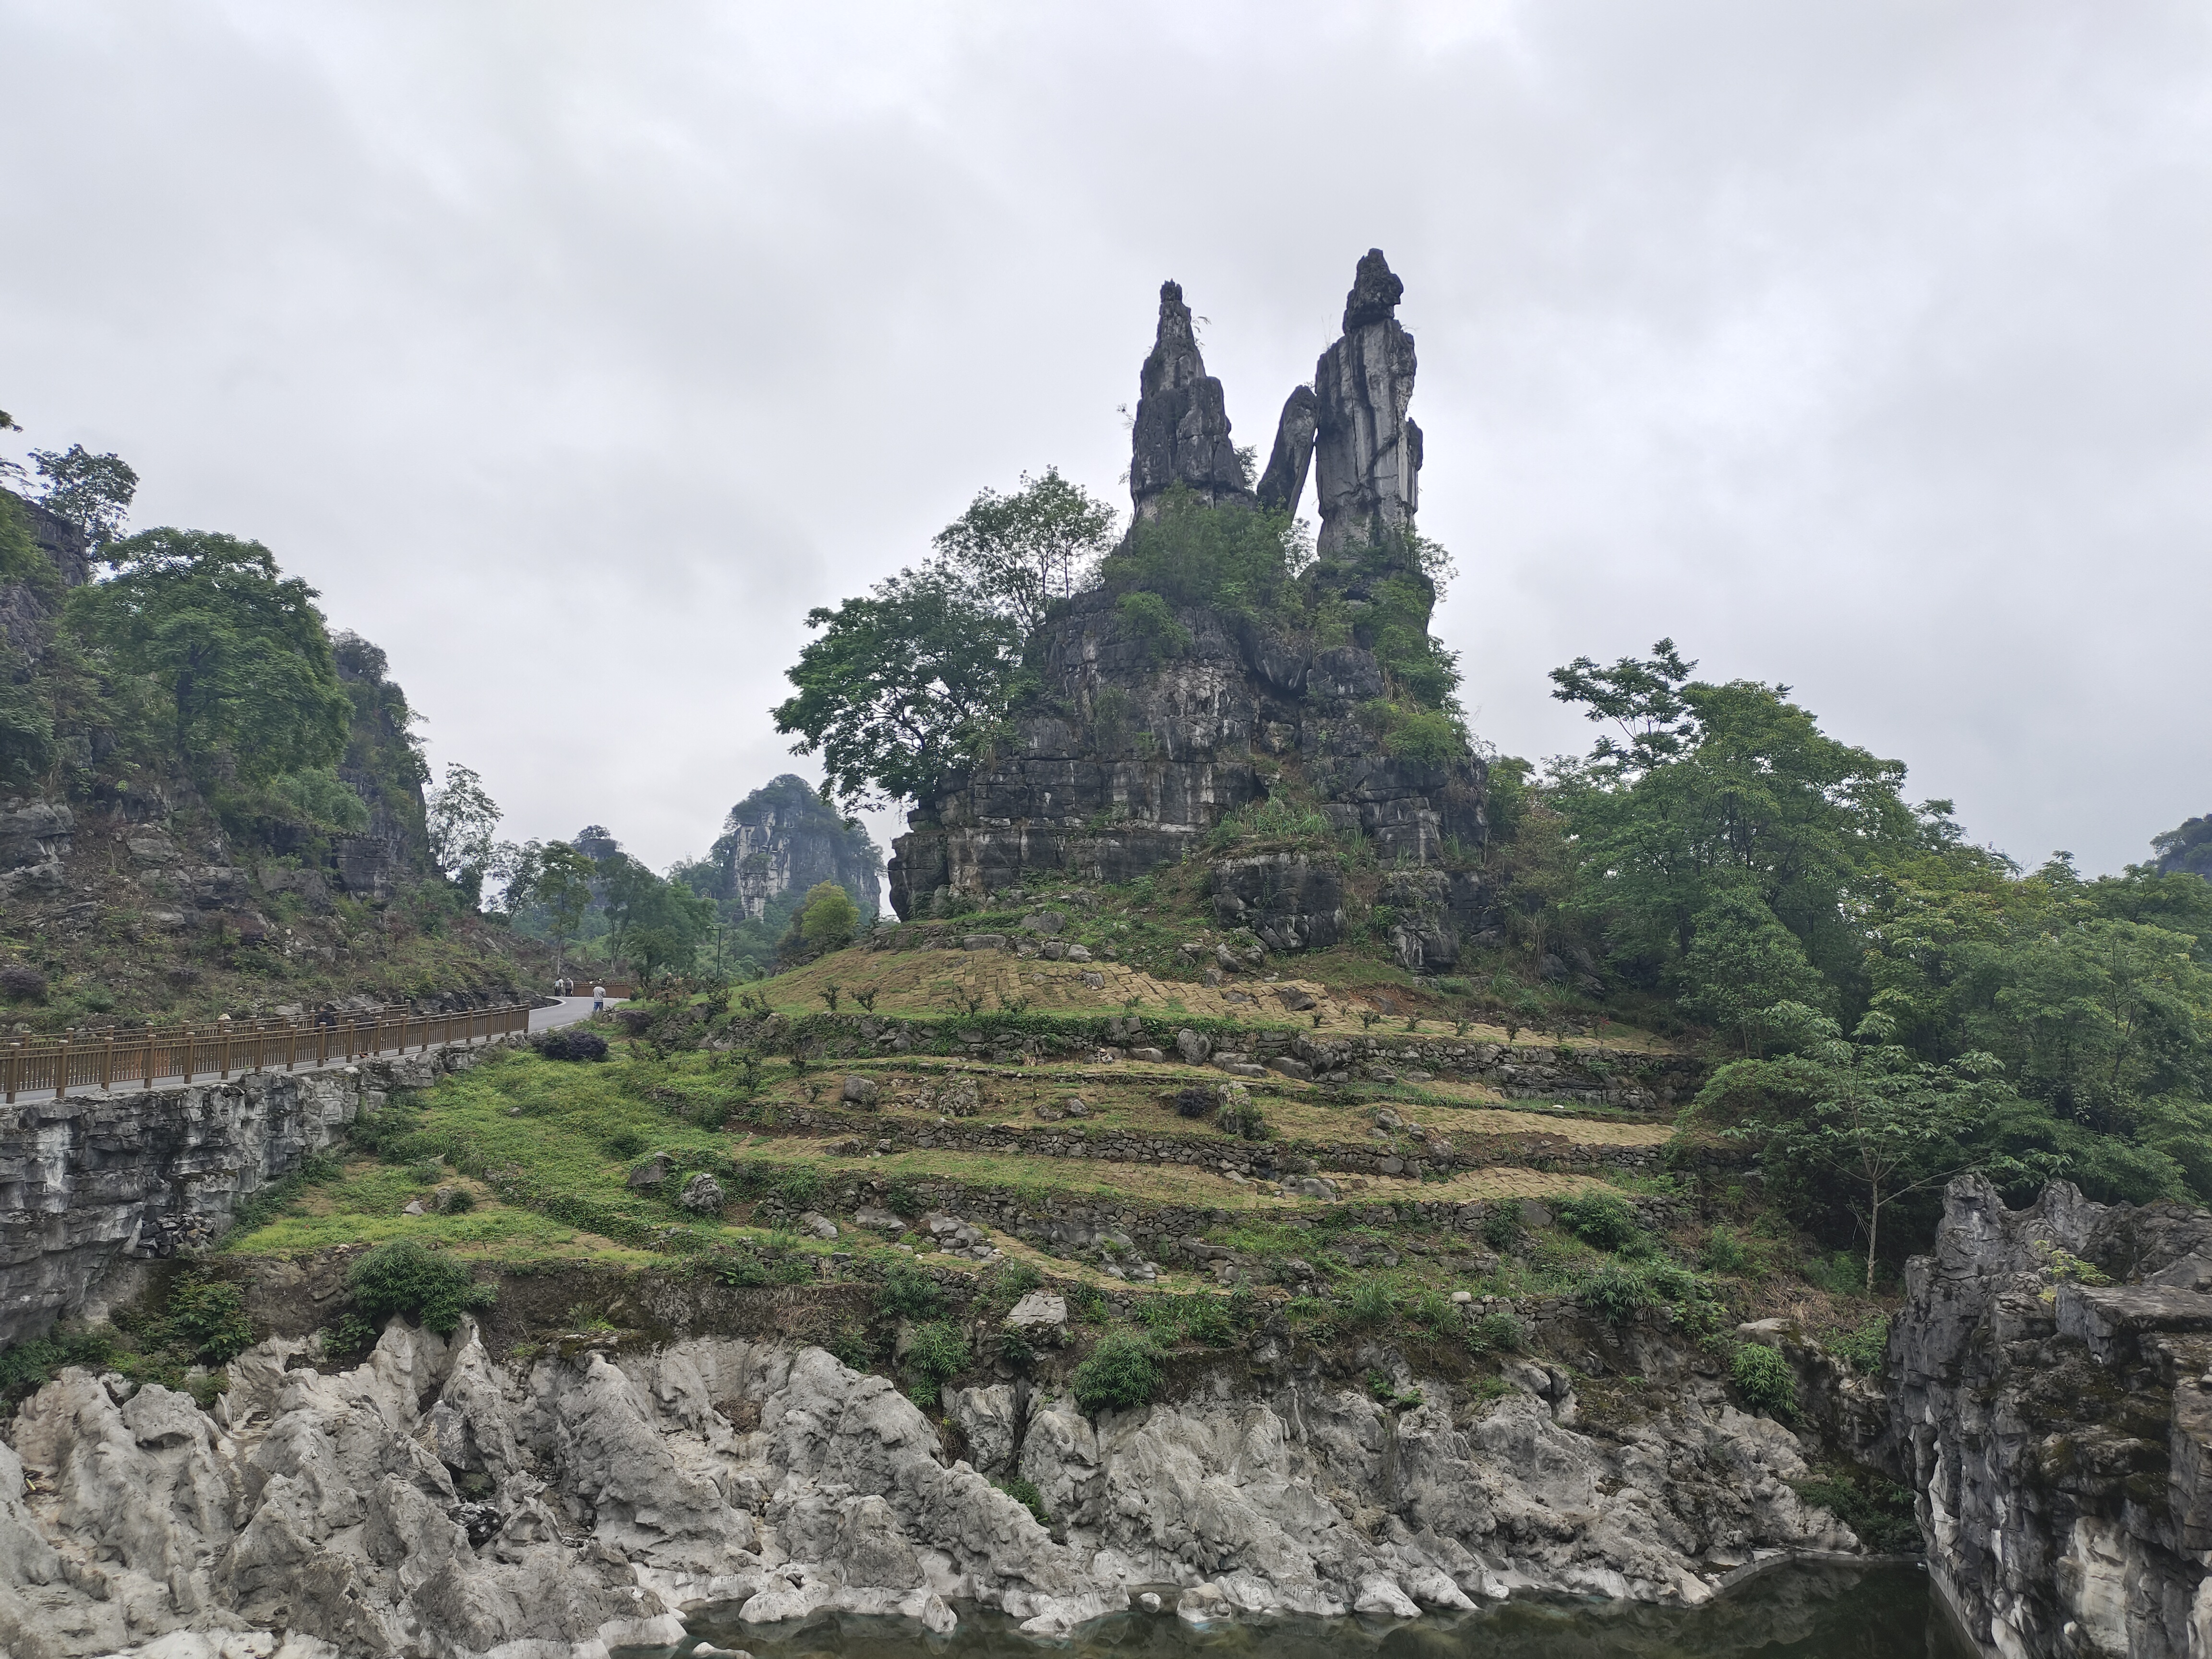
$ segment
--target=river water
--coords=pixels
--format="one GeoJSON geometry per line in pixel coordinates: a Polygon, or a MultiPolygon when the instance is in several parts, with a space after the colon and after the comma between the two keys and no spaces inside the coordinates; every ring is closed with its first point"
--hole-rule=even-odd
{"type": "Polygon", "coordinates": [[[1285,1618],[1193,1627],[1171,1614],[1133,1611],[1097,1621],[1061,1644],[1027,1637],[1005,1617],[963,1609],[956,1631],[939,1639],[902,1620],[828,1615],[787,1626],[744,1626],[731,1607],[702,1613],[688,1622],[692,1637],[767,1659],[1976,1659],[1937,1607],[1924,1571],[1914,1565],[1794,1564],[1757,1574],[1701,1608],[1686,1609],[1618,1602],[1518,1599],[1474,1613],[1426,1617],[1415,1621],[1285,1618]]]}

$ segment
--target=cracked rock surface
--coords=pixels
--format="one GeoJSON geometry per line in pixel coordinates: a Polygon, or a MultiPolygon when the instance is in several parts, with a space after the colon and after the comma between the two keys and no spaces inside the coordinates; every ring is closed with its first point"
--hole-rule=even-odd
{"type": "Polygon", "coordinates": [[[0,1450],[0,1648],[16,1659],[70,1659],[154,1649],[160,1659],[371,1655],[598,1659],[613,1647],[675,1643],[687,1604],[733,1602],[750,1625],[802,1617],[821,1607],[907,1617],[941,1632],[963,1603],[1000,1609],[1046,1636],[1127,1605],[1134,1589],[1171,1586],[1188,1617],[1233,1610],[1404,1614],[1533,1587],[1680,1602],[1704,1601],[1725,1568],[1775,1547],[1856,1548],[1850,1534],[1787,1484],[1805,1466],[1788,1430],[1737,1413],[1710,1382],[1692,1384],[1629,1437],[1601,1441],[1577,1428],[1571,1388],[1540,1367],[1489,1402],[1407,1377],[1394,1407],[1352,1389],[1292,1381],[1252,1397],[1212,1396],[1090,1419],[1070,1401],[1018,1382],[947,1392],[946,1410],[975,1462],[950,1456],[936,1427],[884,1378],[854,1372],[819,1348],[699,1337],[646,1352],[587,1347],[495,1364],[469,1322],[450,1341],[394,1322],[363,1364],[323,1373],[298,1342],[271,1339],[240,1358],[213,1416],[183,1395],[68,1370],[22,1405],[0,1450]],[[1033,1480],[1053,1520],[1048,1529],[980,1470],[1033,1480]]]}
{"type": "Polygon", "coordinates": [[[2017,1657],[2125,1655],[2130,1659],[2196,1659],[2212,1651],[2212,1214],[2177,1204],[2099,1206],[2068,1182],[2052,1182],[2029,1208],[2012,1212],[1983,1177],[1965,1176],[1950,1184],[1934,1252],[1907,1265],[1907,1304],[1894,1323],[1889,1350],[1891,1459],[1917,1492],[1932,1580],[1985,1651],[2017,1657]]]}

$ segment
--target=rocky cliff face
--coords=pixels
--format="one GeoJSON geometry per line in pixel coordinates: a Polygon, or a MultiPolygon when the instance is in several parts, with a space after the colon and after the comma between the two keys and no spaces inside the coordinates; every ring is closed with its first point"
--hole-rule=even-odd
{"type": "Polygon", "coordinates": [[[1566,1373],[1520,1363],[1500,1400],[1401,1374],[1391,1401],[1255,1355],[1274,1382],[1092,1418],[1066,1398],[1002,1383],[947,1395],[969,1456],[953,1459],[925,1416],[884,1378],[852,1372],[819,1348],[696,1336],[649,1351],[581,1344],[498,1364],[471,1322],[449,1342],[394,1321],[366,1364],[326,1368],[299,1339],[271,1339],[233,1365],[234,1385],[209,1417],[184,1395],[67,1370],[23,1406],[0,1453],[0,1643],[16,1659],[80,1659],[185,1630],[208,1633],[207,1654],[223,1632],[282,1631],[287,1655],[603,1656],[610,1646],[678,1642],[678,1607],[697,1601],[739,1602],[744,1623],[774,1625],[829,1607],[907,1617],[943,1632],[965,1598],[1052,1637],[1156,1585],[1193,1621],[1243,1610],[1407,1616],[1533,1588],[1694,1604],[1762,1549],[1855,1549],[1852,1535],[1788,1485],[1806,1468],[1790,1431],[1734,1410],[1711,1382],[1674,1385],[1665,1410],[1629,1437],[1584,1434],[1566,1373]],[[1054,1519],[1049,1530],[991,1480],[1018,1472],[1037,1486],[1054,1519]]]}
{"type": "Polygon", "coordinates": [[[392,1088],[424,1088],[445,1071],[467,1069],[489,1049],[456,1049],[386,1060],[317,1073],[253,1073],[230,1082],[109,1095],[85,1094],[0,1108],[0,1346],[44,1333],[58,1316],[82,1313],[118,1268],[208,1243],[228,1223],[235,1203],[334,1144],[361,1111],[375,1109],[392,1088]]]}
{"type": "Polygon", "coordinates": [[[2212,1650],[2212,1214],[2173,1205],[2100,1206],[2057,1182],[2025,1212],[2008,1212],[1986,1182],[1970,1176],[1952,1184],[1934,1254],[1909,1264],[1906,1306],[1894,1324],[1888,1356],[1892,1400],[1889,1455],[1916,1492],[1934,1580],[1984,1651],[2009,1659],[2199,1659],[2212,1650]]]}
{"type": "Polygon", "coordinates": [[[367,833],[338,840],[331,852],[338,884],[356,896],[388,901],[403,882],[422,874],[428,850],[422,760],[409,738],[410,712],[404,693],[388,677],[388,659],[381,648],[350,632],[342,632],[333,639],[334,662],[355,710],[339,775],[362,799],[371,816],[367,833]]]}
{"type": "Polygon", "coordinates": [[[1208,505],[1249,496],[1244,470],[1234,449],[1221,381],[1206,374],[1194,330],[1193,318],[1179,284],[1170,280],[1162,284],[1156,343],[1140,373],[1139,398],[1134,417],[1130,482],[1133,508],[1140,518],[1157,512],[1158,498],[1172,487],[1182,486],[1208,505]]]}
{"type": "Polygon", "coordinates": [[[881,855],[863,829],[843,819],[801,778],[784,774],[732,807],[709,857],[718,872],[718,896],[737,906],[749,920],[763,920],[771,902],[789,893],[803,894],[822,881],[835,881],[854,896],[865,915],[881,910],[881,855]]]}
{"type": "MultiPolygon", "coordinates": [[[[1179,287],[1167,283],[1135,425],[1130,487],[1139,519],[1157,514],[1164,493],[1179,485],[1207,504],[1294,511],[1316,459],[1327,556],[1301,577],[1309,594],[1349,620],[1335,644],[1249,613],[1184,605],[1174,613],[1183,642],[1164,648],[1158,627],[1130,617],[1104,592],[1080,594],[1031,639],[1028,654],[1044,687],[992,763],[947,779],[916,808],[890,861],[891,903],[902,919],[927,914],[942,896],[981,897],[1043,878],[1120,884],[1192,854],[1222,817],[1278,791],[1294,771],[1334,830],[1365,837],[1381,865],[1401,867],[1386,899],[1402,917],[1391,942],[1401,963],[1417,971],[1452,966],[1463,941],[1489,926],[1490,900],[1472,874],[1437,870],[1448,838],[1471,850],[1486,839],[1482,767],[1469,758],[1439,763],[1395,756],[1369,714],[1392,690],[1366,618],[1389,582],[1432,597],[1432,589],[1384,544],[1411,529],[1420,435],[1406,416],[1415,371],[1412,342],[1393,315],[1402,286],[1376,250],[1363,259],[1345,311],[1346,336],[1322,358],[1322,384],[1291,394],[1256,498],[1223,458],[1232,455],[1218,381],[1206,377],[1179,287]]],[[[1344,928],[1342,871],[1334,860],[1271,854],[1224,860],[1213,877],[1217,910],[1269,951],[1334,945],[1344,928]]]]}
{"type": "Polygon", "coordinates": [[[1407,416],[1417,366],[1413,337],[1395,319],[1404,283],[1390,271],[1380,249],[1362,258],[1343,317],[1344,337],[1322,356],[1316,370],[1317,497],[1322,522],[1317,547],[1323,557],[1410,529],[1418,507],[1418,475],[1423,462],[1421,432],[1407,416]]]}
{"type": "MultiPolygon", "coordinates": [[[[0,490],[0,511],[12,513],[34,547],[46,557],[64,588],[78,586],[90,580],[92,563],[86,540],[77,528],[38,503],[9,491],[0,490]]],[[[54,605],[32,583],[18,580],[0,580],[0,641],[34,661],[42,651],[54,605]]]]}

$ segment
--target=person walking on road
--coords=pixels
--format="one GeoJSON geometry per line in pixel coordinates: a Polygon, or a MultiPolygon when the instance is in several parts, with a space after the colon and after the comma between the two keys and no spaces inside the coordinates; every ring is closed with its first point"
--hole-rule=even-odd
{"type": "Polygon", "coordinates": [[[603,983],[594,983],[592,988],[593,1003],[592,1012],[595,1015],[604,1011],[605,993],[605,988],[603,983]]]}

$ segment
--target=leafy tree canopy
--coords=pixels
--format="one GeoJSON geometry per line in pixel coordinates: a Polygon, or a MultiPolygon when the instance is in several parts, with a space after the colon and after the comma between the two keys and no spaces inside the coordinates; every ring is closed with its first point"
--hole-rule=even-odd
{"type": "Polygon", "coordinates": [[[1650,660],[1597,670],[1585,659],[1555,674],[1556,695],[1621,726],[1628,741],[1603,738],[1587,760],[1557,763],[1552,781],[1554,796],[1571,827],[1586,877],[1578,901],[1602,911],[1615,951],[1663,969],[1692,952],[1700,922],[1725,890],[1750,893],[1796,937],[1814,964],[1832,976],[1850,977],[1857,953],[1848,918],[1876,896],[1884,859],[1941,836],[1948,806],[1935,803],[1918,815],[1901,800],[1905,766],[1825,735],[1810,713],[1788,701],[1788,687],[1740,680],[1722,684],[1693,682],[1671,641],[1662,641],[1650,660]]]}
{"type": "Polygon", "coordinates": [[[810,890],[798,918],[801,937],[811,950],[820,954],[842,948],[854,939],[860,920],[859,909],[845,890],[834,881],[823,881],[810,890]]]}
{"type": "Polygon", "coordinates": [[[950,584],[964,588],[1013,623],[1024,636],[1043,622],[1048,606],[1090,585],[1096,563],[1110,545],[1117,518],[1113,508],[1049,467],[1040,479],[1023,474],[1021,489],[1008,495],[982,489],[960,518],[938,534],[933,543],[950,584]]]}
{"type": "Polygon", "coordinates": [[[442,786],[428,793],[426,824],[433,861],[445,877],[464,890],[472,903],[479,895],[485,875],[490,872],[497,854],[493,837],[502,814],[472,769],[448,763],[442,786]]]}
{"type": "Polygon", "coordinates": [[[115,453],[94,454],[74,444],[66,452],[31,451],[32,459],[44,483],[40,498],[43,506],[78,529],[93,549],[101,549],[117,539],[138,485],[137,474],[115,453]]]}
{"type": "Polygon", "coordinates": [[[163,528],[112,544],[105,556],[118,569],[113,579],[76,589],[69,597],[69,616],[82,635],[157,684],[175,757],[205,778],[219,756],[226,757],[240,781],[250,784],[335,763],[344,752],[352,705],[338,682],[314,590],[298,579],[283,577],[266,547],[226,535],[163,528]]]}
{"type": "Polygon", "coordinates": [[[798,693],[772,711],[778,732],[799,735],[793,753],[821,756],[826,774],[823,791],[838,796],[849,811],[873,799],[917,799],[947,773],[977,762],[1000,734],[1020,667],[1020,627],[938,571],[908,571],[877,585],[871,595],[808,612],[807,625],[819,631],[787,674],[798,693]]]}

